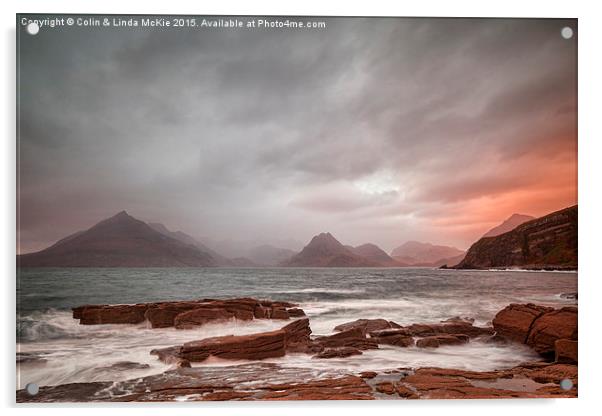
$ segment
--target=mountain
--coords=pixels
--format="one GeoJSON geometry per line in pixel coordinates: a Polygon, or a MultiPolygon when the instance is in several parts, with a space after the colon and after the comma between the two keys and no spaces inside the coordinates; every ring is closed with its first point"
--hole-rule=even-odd
{"type": "Polygon", "coordinates": [[[414,266],[419,266],[438,267],[452,261],[465,253],[465,252],[454,247],[440,245],[436,245],[414,241],[409,241],[394,249],[391,254],[392,258],[399,262],[414,266]]]}
{"type": "Polygon", "coordinates": [[[283,266],[294,267],[379,267],[378,263],[362,257],[354,253],[343,245],[329,233],[322,233],[313,237],[309,244],[304,247],[301,252],[292,257],[291,259],[282,263],[283,266]]]}
{"type": "Polygon", "coordinates": [[[171,231],[164,225],[160,223],[148,223],[149,226],[155,230],[165,235],[178,240],[187,244],[194,245],[200,244],[195,238],[181,231],[171,231]]]}
{"type": "Polygon", "coordinates": [[[528,215],[518,214],[513,214],[501,224],[493,228],[483,235],[483,237],[492,237],[500,235],[512,230],[518,226],[528,221],[535,219],[536,218],[528,215]]]}
{"type": "Polygon", "coordinates": [[[373,244],[368,243],[355,247],[346,246],[351,252],[366,259],[370,261],[378,264],[385,267],[401,267],[406,265],[397,261],[391,257],[384,251],[378,246],[373,244]]]}
{"type": "Polygon", "coordinates": [[[150,227],[164,235],[182,242],[186,244],[195,246],[201,251],[210,254],[215,261],[217,266],[236,266],[236,262],[223,256],[214,250],[208,247],[191,236],[181,231],[171,231],[164,225],[160,223],[147,223],[150,227]]]}
{"type": "Polygon", "coordinates": [[[252,248],[248,251],[247,256],[251,261],[257,264],[268,266],[276,266],[288,260],[294,256],[296,252],[288,249],[275,247],[271,245],[263,245],[252,248]]]}
{"type": "Polygon", "coordinates": [[[483,237],[471,246],[462,262],[455,267],[463,269],[501,268],[516,267],[534,269],[577,269],[578,209],[576,205],[524,223],[509,232],[493,237],[483,237]]]}
{"type": "Polygon", "coordinates": [[[63,239],[51,246],[41,251],[17,256],[17,263],[19,267],[199,267],[216,266],[216,261],[209,253],[202,251],[194,245],[188,244],[159,232],[144,222],[133,217],[123,211],[113,216],[100,222],[87,230],[78,232],[63,239]]]}

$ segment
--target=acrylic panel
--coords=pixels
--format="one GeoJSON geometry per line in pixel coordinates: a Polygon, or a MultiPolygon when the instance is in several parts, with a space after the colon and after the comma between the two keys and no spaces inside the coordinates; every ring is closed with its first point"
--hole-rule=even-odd
{"type": "Polygon", "coordinates": [[[41,15],[17,14],[17,291],[16,402],[113,402],[251,400],[358,400],[551,398],[577,397],[577,19],[248,16],[41,15]]]}

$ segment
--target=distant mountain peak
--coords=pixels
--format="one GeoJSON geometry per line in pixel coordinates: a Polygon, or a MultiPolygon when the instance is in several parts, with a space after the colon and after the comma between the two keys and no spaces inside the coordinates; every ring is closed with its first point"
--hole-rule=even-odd
{"type": "Polygon", "coordinates": [[[520,218],[535,218],[529,215],[525,214],[514,213],[506,220],[510,220],[520,218]]]}
{"type": "Polygon", "coordinates": [[[128,214],[127,211],[123,210],[116,214],[106,219],[101,221],[95,225],[99,225],[105,223],[114,223],[126,221],[138,221],[138,220],[128,214]]]}
{"type": "Polygon", "coordinates": [[[216,262],[212,255],[184,242],[158,232],[146,223],[131,216],[125,210],[99,222],[87,230],[78,232],[62,239],[53,245],[41,251],[18,256],[18,262],[19,266],[40,267],[197,267],[214,266],[216,262]]]}
{"type": "Polygon", "coordinates": [[[343,245],[330,233],[326,232],[327,233],[321,233],[313,237],[309,244],[305,247],[313,247],[317,249],[326,250],[334,250],[345,249],[343,245]]]}
{"type": "Polygon", "coordinates": [[[376,244],[370,243],[366,243],[355,247],[355,249],[376,249],[380,250],[380,249],[376,244]]]}
{"type": "Polygon", "coordinates": [[[410,265],[435,266],[449,262],[450,259],[455,259],[464,254],[464,251],[450,246],[439,245],[411,240],[406,242],[393,250],[391,253],[391,257],[400,262],[410,265]]]}
{"type": "Polygon", "coordinates": [[[313,239],[324,240],[333,240],[338,242],[334,236],[329,232],[323,232],[313,237],[313,239]]]}
{"type": "Polygon", "coordinates": [[[342,244],[329,232],[325,232],[314,236],[308,244],[300,252],[284,263],[285,266],[300,267],[367,267],[378,266],[378,264],[363,257],[356,254],[342,244]]]}

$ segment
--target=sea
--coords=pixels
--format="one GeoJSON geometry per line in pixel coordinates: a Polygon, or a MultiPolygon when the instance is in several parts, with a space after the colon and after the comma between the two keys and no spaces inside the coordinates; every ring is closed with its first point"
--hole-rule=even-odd
{"type": "MultiPolygon", "coordinates": [[[[214,336],[260,332],[279,328],[287,322],[266,320],[232,321],[210,324],[192,330],[153,329],[146,323],[134,325],[80,325],[72,316],[71,308],[86,304],[114,304],[211,298],[249,297],[298,303],[308,316],[313,335],[330,335],[336,325],[362,318],[383,318],[405,325],[416,323],[435,323],[454,317],[474,319],[475,325],[489,325],[497,312],[511,303],[533,303],[558,307],[577,304],[577,273],[515,270],[448,270],[425,268],[75,268],[33,268],[17,270],[17,388],[23,388],[26,384],[51,385],[79,382],[127,380],[163,372],[171,368],[149,354],[150,350],[214,336]]],[[[303,354],[288,354],[284,357],[264,360],[285,367],[313,368],[317,371],[338,369],[351,372],[432,366],[480,371],[508,368],[538,358],[528,347],[516,344],[500,345],[472,339],[468,344],[428,349],[385,346],[346,358],[322,360],[303,354]]],[[[249,362],[212,358],[195,366],[230,366],[249,362]]]]}

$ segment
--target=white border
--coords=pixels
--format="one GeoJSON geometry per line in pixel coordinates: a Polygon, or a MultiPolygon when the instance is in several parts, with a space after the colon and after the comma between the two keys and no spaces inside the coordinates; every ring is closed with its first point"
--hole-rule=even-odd
{"type": "Polygon", "coordinates": [[[407,412],[424,414],[503,415],[528,411],[549,415],[586,414],[595,409],[601,383],[599,378],[601,346],[600,323],[601,270],[600,249],[602,207],[600,194],[602,189],[601,153],[602,130],[600,124],[602,62],[600,56],[602,36],[602,24],[599,2],[545,1],[506,0],[496,2],[455,0],[399,2],[345,0],[337,2],[309,0],[295,2],[251,0],[202,2],[196,1],[120,1],[112,3],[69,0],[2,1],[2,84],[4,92],[1,115],[5,131],[1,152],[3,202],[1,206],[2,244],[0,248],[3,270],[0,279],[4,282],[3,303],[4,342],[0,343],[3,355],[0,379],[2,383],[2,403],[10,415],[17,410],[24,414],[43,412],[47,415],[81,414],[104,415],[108,412],[126,412],[133,415],[146,415],[150,413],[207,414],[235,414],[256,415],[275,414],[298,415],[339,413],[351,416],[364,414],[369,411],[384,412],[407,412]],[[460,16],[483,17],[567,17],[579,19],[579,217],[581,226],[579,232],[580,345],[579,400],[530,400],[414,401],[369,403],[355,402],[217,403],[186,405],[160,404],[126,406],[122,405],[21,406],[17,409],[14,404],[15,280],[15,45],[15,16],[16,12],[43,13],[123,13],[156,14],[350,15],[361,16],[460,16]]]}

